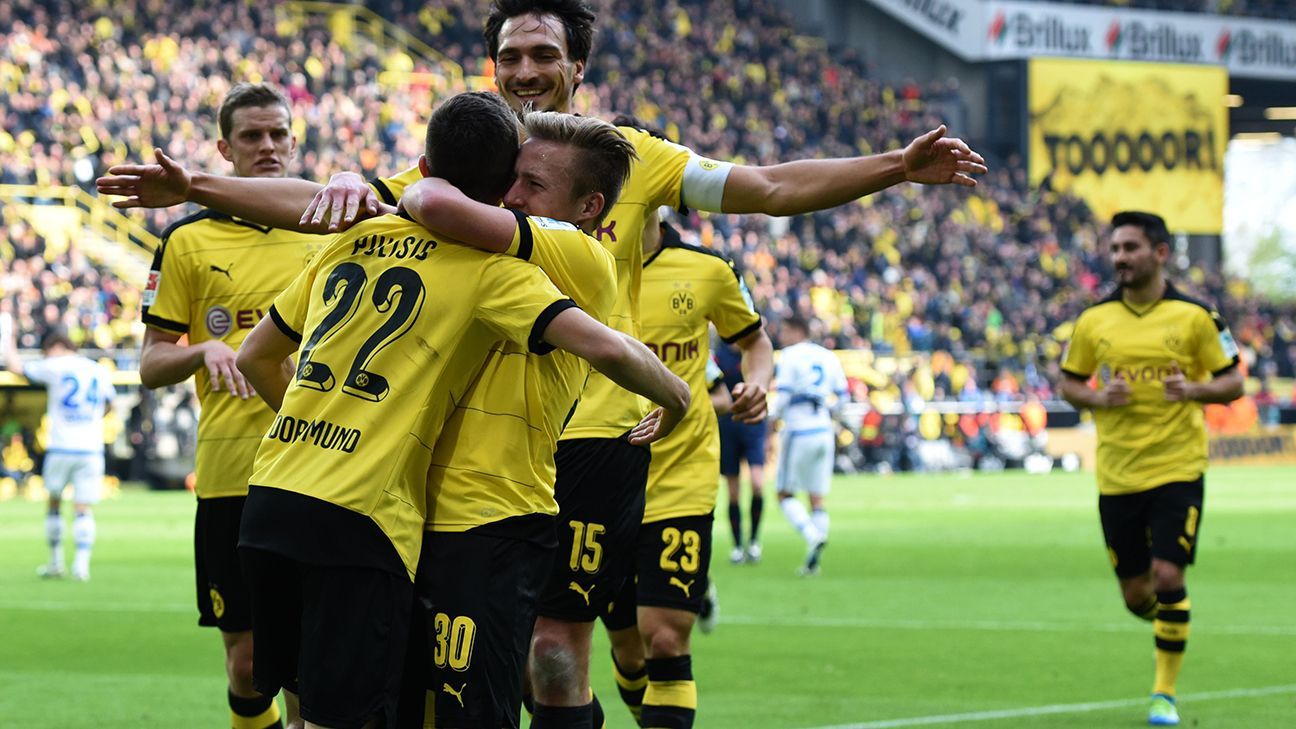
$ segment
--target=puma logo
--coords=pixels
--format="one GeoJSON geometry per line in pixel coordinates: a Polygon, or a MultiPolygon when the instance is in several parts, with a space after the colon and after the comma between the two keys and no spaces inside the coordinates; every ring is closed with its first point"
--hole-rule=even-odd
{"type": "Polygon", "coordinates": [[[224,274],[232,283],[232,277],[229,271],[232,267],[233,261],[223,269],[213,264],[209,264],[209,272],[218,272],[224,274]]]}
{"type": "Polygon", "coordinates": [[[582,596],[587,607],[590,605],[590,592],[594,589],[594,585],[587,589],[583,588],[573,580],[569,584],[568,588],[576,592],[582,596]]]}
{"type": "Polygon", "coordinates": [[[442,690],[455,698],[463,709],[464,707],[464,701],[461,693],[466,689],[467,683],[465,683],[457,690],[447,683],[443,683],[442,690]]]}
{"type": "Polygon", "coordinates": [[[1186,538],[1181,535],[1178,539],[1178,543],[1184,548],[1185,552],[1192,553],[1192,547],[1191,542],[1186,538]]]}
{"type": "Polygon", "coordinates": [[[695,580],[691,580],[686,583],[680,580],[679,578],[673,576],[669,578],[669,584],[679,588],[684,592],[686,599],[691,597],[690,593],[691,587],[694,584],[695,580]]]}

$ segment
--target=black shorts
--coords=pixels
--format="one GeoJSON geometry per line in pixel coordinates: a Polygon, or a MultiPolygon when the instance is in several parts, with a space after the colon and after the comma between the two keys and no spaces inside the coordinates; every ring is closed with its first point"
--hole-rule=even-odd
{"type": "Polygon", "coordinates": [[[246,547],[240,550],[252,597],[253,617],[253,686],[264,695],[275,695],[282,687],[299,695],[302,718],[311,722],[341,729],[359,728],[374,717],[382,716],[386,727],[394,724],[402,670],[408,640],[413,587],[407,576],[367,567],[313,565],[291,560],[269,551],[246,547]]]}
{"type": "Polygon", "coordinates": [[[637,548],[635,571],[635,586],[637,606],[674,608],[696,614],[700,612],[708,583],[711,554],[713,515],[709,513],[701,516],[685,516],[646,523],[641,526],[637,548]]]}
{"type": "Polygon", "coordinates": [[[523,674],[534,623],[536,605],[555,550],[552,516],[513,518],[515,536],[505,536],[507,528],[495,523],[491,528],[457,533],[425,532],[416,580],[414,609],[398,726],[423,728],[425,702],[429,690],[435,698],[435,715],[438,726],[493,729],[519,727],[523,674]]]}
{"type": "Polygon", "coordinates": [[[718,417],[720,437],[720,471],[722,475],[735,476],[740,473],[740,461],[745,461],[751,466],[764,466],[766,458],[766,441],[769,425],[765,422],[751,424],[735,422],[729,414],[718,417]]]}
{"type": "Polygon", "coordinates": [[[199,625],[207,627],[217,627],[223,632],[232,633],[250,630],[252,626],[250,598],[237,551],[241,519],[246,498],[238,496],[198,500],[194,535],[196,596],[200,616],[199,625]]]}
{"type": "Polygon", "coordinates": [[[538,615],[573,622],[592,622],[604,612],[633,568],[636,539],[645,508],[645,493],[650,457],[649,448],[631,445],[625,438],[560,440],[555,456],[557,469],[556,496],[560,510],[556,526],[559,545],[537,611],[538,615]]]}
{"type": "Polygon", "coordinates": [[[1120,495],[1099,495],[1099,511],[1106,544],[1117,576],[1123,579],[1145,574],[1149,570],[1153,557],[1182,566],[1193,564],[1198,540],[1204,493],[1204,479],[1199,477],[1193,481],[1168,483],[1146,491],[1120,495]]]}
{"type": "Polygon", "coordinates": [[[623,581],[621,590],[617,593],[600,618],[606,629],[610,631],[619,631],[637,626],[637,602],[636,577],[632,575],[623,581]]]}

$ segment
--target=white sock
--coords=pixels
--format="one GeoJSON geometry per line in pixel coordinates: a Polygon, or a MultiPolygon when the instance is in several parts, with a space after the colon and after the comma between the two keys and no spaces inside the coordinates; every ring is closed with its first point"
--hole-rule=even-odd
{"type": "Polygon", "coordinates": [[[812,521],[804,504],[794,497],[780,499],[780,505],[783,512],[792,525],[799,531],[809,545],[821,539],[819,531],[812,521]]]}
{"type": "Polygon", "coordinates": [[[90,556],[96,537],[96,523],[91,512],[76,515],[73,525],[73,534],[76,545],[76,549],[74,558],[73,571],[79,573],[87,573],[89,569],[90,556]]]}
{"type": "Polygon", "coordinates": [[[62,544],[64,525],[59,512],[48,513],[46,520],[46,529],[47,539],[51,552],[50,564],[61,568],[63,564],[63,553],[62,544]]]}
{"type": "Polygon", "coordinates": [[[827,511],[822,509],[812,511],[811,520],[821,535],[822,539],[827,540],[829,532],[829,516],[827,511]]]}

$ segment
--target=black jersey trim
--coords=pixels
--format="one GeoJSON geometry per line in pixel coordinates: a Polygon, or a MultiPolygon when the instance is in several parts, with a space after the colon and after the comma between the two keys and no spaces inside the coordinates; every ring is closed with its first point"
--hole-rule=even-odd
{"type": "Polygon", "coordinates": [[[373,178],[368,182],[371,187],[386,204],[395,206],[399,203],[389,188],[383,180],[378,178],[373,178]]]}
{"type": "Polygon", "coordinates": [[[519,244],[516,257],[525,261],[530,261],[534,247],[534,238],[532,230],[526,214],[516,209],[509,208],[508,210],[515,216],[517,222],[519,234],[519,244]]]}
{"type": "Polygon", "coordinates": [[[269,310],[268,315],[282,333],[299,345],[302,341],[302,335],[294,330],[282,317],[273,304],[269,310]]]}
{"type": "Polygon", "coordinates": [[[543,355],[553,351],[556,347],[544,341],[543,337],[548,326],[561,312],[571,308],[578,308],[577,304],[571,299],[563,299],[552,303],[536,318],[528,342],[529,348],[532,353],[543,355]]]}
{"type": "Polygon", "coordinates": [[[722,341],[728,344],[732,344],[761,329],[762,325],[762,319],[758,316],[757,321],[733,335],[728,337],[721,337],[722,341]]]}
{"type": "Polygon", "coordinates": [[[147,325],[174,333],[183,334],[187,334],[189,330],[189,325],[160,317],[149,313],[147,307],[142,311],[141,320],[147,325]]]}
{"type": "Polygon", "coordinates": [[[1072,379],[1080,381],[1087,382],[1092,375],[1087,375],[1079,373],[1075,371],[1064,368],[1060,368],[1063,374],[1072,379]]]}
{"type": "Polygon", "coordinates": [[[168,226],[163,232],[161,237],[163,242],[163,248],[167,240],[175,231],[184,226],[210,219],[216,220],[231,219],[231,217],[213,210],[205,209],[184,217],[168,226]]]}
{"type": "Polygon", "coordinates": [[[1240,357],[1235,355],[1229,365],[1211,373],[1213,377],[1218,377],[1238,368],[1240,364],[1240,357]]]}

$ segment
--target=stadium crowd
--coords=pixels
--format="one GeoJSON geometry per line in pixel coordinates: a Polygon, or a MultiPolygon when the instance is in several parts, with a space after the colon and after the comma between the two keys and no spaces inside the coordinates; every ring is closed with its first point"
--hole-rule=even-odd
{"type": "MultiPolygon", "coordinates": [[[[947,352],[967,376],[937,390],[920,370],[911,373],[929,399],[966,399],[994,389],[1048,399],[1069,320],[1108,288],[1101,222],[1077,199],[1028,187],[1020,159],[998,160],[975,196],[941,188],[897,187],[835,210],[789,219],[691,213],[676,219],[686,240],[718,248],[739,262],[777,342],[780,322],[794,312],[819,319],[828,346],[902,356],[920,352],[947,352]]],[[[233,82],[260,79],[281,85],[292,100],[301,176],[321,180],[344,168],[370,173],[403,169],[418,154],[418,128],[435,100],[427,84],[387,84],[378,79],[392,59],[361,43],[349,48],[324,27],[289,28],[283,14],[251,3],[198,2],[180,15],[158,0],[137,0],[110,10],[102,3],[20,0],[0,6],[0,182],[82,184],[119,161],[141,158],[155,145],[198,169],[227,171],[215,150],[215,105],[233,82]]],[[[662,4],[612,0],[601,4],[604,21],[579,99],[583,111],[608,116],[625,111],[709,156],[763,164],[798,156],[846,156],[895,148],[944,120],[957,130],[964,113],[957,82],[890,85],[877,81],[867,59],[800,39],[771,0],[690,0],[662,4]]],[[[50,261],[29,227],[11,222],[2,293],[29,346],[50,326],[64,326],[78,342],[135,347],[138,293],[72,250],[50,261]]],[[[1189,288],[1220,304],[1256,374],[1291,377],[1296,359],[1296,310],[1273,306],[1216,273],[1193,268],[1185,274],[1189,288]]],[[[466,75],[488,75],[476,3],[460,0],[433,5],[407,0],[372,0],[367,4],[463,65],[466,75]]],[[[171,209],[139,214],[158,233],[179,216],[171,209]]]]}

